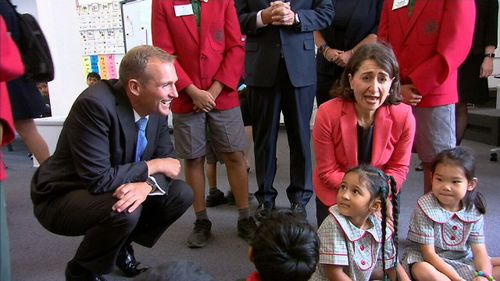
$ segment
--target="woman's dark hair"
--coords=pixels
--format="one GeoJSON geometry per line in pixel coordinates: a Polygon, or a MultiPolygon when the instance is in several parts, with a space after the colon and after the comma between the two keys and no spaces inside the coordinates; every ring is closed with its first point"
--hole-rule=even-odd
{"type": "Polygon", "coordinates": [[[332,95],[340,97],[347,100],[355,101],[353,90],[351,88],[349,80],[349,75],[354,76],[364,62],[368,60],[372,60],[381,68],[388,73],[393,80],[389,91],[389,95],[383,103],[393,105],[398,104],[403,100],[400,92],[400,88],[399,65],[392,49],[384,43],[377,42],[377,43],[366,44],[358,48],[347,64],[339,81],[339,85],[331,91],[333,91],[332,95]]]}
{"type": "Polygon", "coordinates": [[[275,212],[267,219],[263,219],[256,231],[251,244],[253,251],[253,262],[263,281],[274,281],[278,280],[297,281],[307,281],[314,272],[319,259],[319,239],[315,230],[306,220],[296,216],[291,211],[283,211],[279,212],[275,212]]]}
{"type": "MultiPolygon", "coordinates": [[[[454,148],[445,150],[438,154],[435,159],[432,165],[432,172],[434,173],[436,168],[438,164],[447,164],[459,166],[463,169],[465,176],[468,181],[476,180],[475,173],[475,166],[476,160],[474,154],[470,150],[463,147],[456,147],[454,148]]],[[[474,207],[482,214],[486,214],[486,207],[485,200],[482,194],[476,190],[478,188],[474,188],[472,191],[468,191],[462,201],[463,206],[469,210],[474,207]]]]}
{"type": "MultiPolygon", "coordinates": [[[[381,170],[369,165],[361,165],[351,169],[346,173],[354,172],[359,175],[361,181],[368,183],[367,186],[373,200],[377,199],[381,200],[381,210],[382,218],[381,222],[382,238],[382,267],[384,272],[384,276],[386,276],[384,249],[385,251],[387,220],[389,219],[387,213],[387,201],[390,198],[392,204],[393,234],[393,242],[395,250],[395,256],[393,268],[397,268],[398,246],[398,229],[399,207],[399,195],[397,194],[396,183],[395,179],[391,176],[387,175],[381,170]]],[[[398,276],[396,280],[400,280],[398,276]]]]}

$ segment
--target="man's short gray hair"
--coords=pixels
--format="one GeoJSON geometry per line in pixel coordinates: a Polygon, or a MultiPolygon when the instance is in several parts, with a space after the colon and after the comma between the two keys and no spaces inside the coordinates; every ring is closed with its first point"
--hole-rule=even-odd
{"type": "Polygon", "coordinates": [[[125,85],[131,79],[137,79],[142,82],[146,81],[148,78],[145,69],[148,63],[151,58],[156,58],[163,62],[169,62],[173,63],[176,57],[169,54],[160,48],[148,45],[139,45],[129,50],[125,55],[121,61],[119,68],[119,80],[125,85]]]}

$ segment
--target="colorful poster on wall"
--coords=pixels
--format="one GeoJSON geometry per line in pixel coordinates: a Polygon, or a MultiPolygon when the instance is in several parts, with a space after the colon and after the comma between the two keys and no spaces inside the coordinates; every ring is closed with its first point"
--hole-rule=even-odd
{"type": "Polygon", "coordinates": [[[91,72],[99,73],[102,79],[109,79],[118,78],[117,64],[125,52],[124,38],[122,24],[122,16],[121,12],[120,1],[114,0],[80,0],[76,2],[80,21],[80,36],[83,49],[83,66],[85,75],[91,72]]]}

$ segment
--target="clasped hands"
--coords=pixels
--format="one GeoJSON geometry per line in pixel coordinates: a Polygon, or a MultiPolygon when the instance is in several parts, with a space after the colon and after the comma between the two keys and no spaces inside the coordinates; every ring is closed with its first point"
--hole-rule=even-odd
{"type": "Polygon", "coordinates": [[[350,59],[352,55],[352,51],[344,51],[331,48],[327,48],[323,53],[324,58],[329,61],[336,64],[341,67],[345,67],[350,59]]]}
{"type": "Polygon", "coordinates": [[[263,10],[261,14],[262,22],[267,25],[267,24],[287,26],[290,26],[294,24],[295,12],[291,10],[290,2],[284,2],[280,0],[276,1],[270,2],[270,6],[263,10]]]}
{"type": "Polygon", "coordinates": [[[414,106],[418,105],[421,101],[422,97],[419,93],[417,88],[412,84],[403,84],[405,85],[401,85],[401,94],[403,98],[403,102],[412,106],[414,106]]]}
{"type": "MultiPolygon", "coordinates": [[[[126,212],[131,213],[137,209],[146,199],[153,188],[145,182],[135,182],[131,183],[123,184],[114,191],[113,195],[118,201],[112,206],[112,210],[119,213],[126,211],[126,212]]],[[[159,173],[163,174],[167,177],[174,179],[177,177],[181,169],[180,161],[178,159],[170,158],[158,158],[146,162],[148,166],[148,173],[151,175],[159,173]]]]}
{"type": "Polygon", "coordinates": [[[198,112],[208,112],[215,108],[216,104],[215,100],[216,100],[218,96],[224,88],[223,84],[216,80],[212,84],[209,89],[205,90],[200,89],[192,84],[187,87],[186,91],[193,101],[193,111],[198,112]]]}

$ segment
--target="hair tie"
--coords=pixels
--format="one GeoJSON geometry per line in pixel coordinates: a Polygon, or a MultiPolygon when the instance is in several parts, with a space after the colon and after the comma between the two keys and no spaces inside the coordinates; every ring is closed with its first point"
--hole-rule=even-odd
{"type": "Polygon", "coordinates": [[[390,184],[389,183],[390,177],[385,174],[382,170],[376,169],[377,174],[383,179],[385,184],[379,187],[381,192],[385,199],[387,197],[389,193],[389,188],[390,184]]]}

